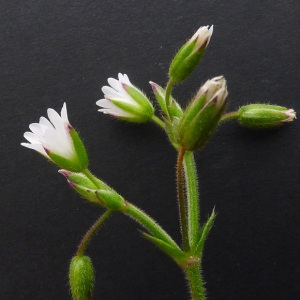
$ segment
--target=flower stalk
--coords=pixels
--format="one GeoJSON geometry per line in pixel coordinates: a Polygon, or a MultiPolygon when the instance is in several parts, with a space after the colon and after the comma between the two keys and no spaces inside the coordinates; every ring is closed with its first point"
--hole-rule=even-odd
{"type": "Polygon", "coordinates": [[[113,211],[108,209],[102,214],[90,228],[86,233],[80,243],[76,254],[77,256],[81,256],[84,255],[85,250],[91,239],[108,218],[112,215],[113,211]]]}
{"type": "Polygon", "coordinates": [[[185,153],[185,149],[184,148],[180,148],[178,155],[177,164],[177,181],[178,201],[178,205],[180,221],[180,226],[182,235],[183,249],[188,252],[190,249],[189,237],[188,226],[188,220],[186,204],[185,197],[185,193],[184,188],[185,190],[183,179],[183,162],[185,153]]]}

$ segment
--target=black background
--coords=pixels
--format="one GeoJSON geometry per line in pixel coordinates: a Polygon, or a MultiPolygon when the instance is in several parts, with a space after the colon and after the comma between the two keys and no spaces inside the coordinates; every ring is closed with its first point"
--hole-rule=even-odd
{"type": "MultiPolygon", "coordinates": [[[[97,112],[96,100],[102,98],[101,88],[109,77],[117,77],[118,72],[126,73],[134,84],[141,88],[152,98],[149,79],[164,86],[167,80],[168,65],[176,51],[200,26],[214,24],[214,34],[201,64],[185,84],[176,87],[173,94],[185,106],[198,87],[209,78],[223,74],[227,80],[229,92],[228,112],[244,104],[255,102],[268,102],[300,110],[299,97],[299,28],[300,6],[298,0],[188,1],[85,0],[81,1],[56,0],[4,1],[0,3],[0,65],[1,145],[0,291],[1,299],[70,299],[67,274],[69,262],[82,236],[102,210],[83,201],[66,183],[64,178],[57,173],[57,168],[35,152],[21,147],[23,132],[51,107],[59,111],[63,102],[67,102],[69,117],[72,125],[80,132],[90,155],[90,169],[129,200],[149,213],[179,242],[180,238],[176,203],[175,174],[176,153],[168,143],[163,132],[153,124],[137,126],[118,121],[97,112]]],[[[203,262],[203,269],[209,300],[236,299],[300,299],[299,255],[300,251],[299,156],[299,120],[278,130],[260,132],[243,130],[233,121],[221,126],[209,144],[196,155],[201,191],[201,216],[204,221],[215,205],[218,214],[216,222],[207,242],[203,262]]],[[[134,222],[121,215],[114,215],[99,232],[88,249],[96,269],[95,299],[188,299],[186,286],[182,272],[170,259],[141,237],[134,222]]]]}

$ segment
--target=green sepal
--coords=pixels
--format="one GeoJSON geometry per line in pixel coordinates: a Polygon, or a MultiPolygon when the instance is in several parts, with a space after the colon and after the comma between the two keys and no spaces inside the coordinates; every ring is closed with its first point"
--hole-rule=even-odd
{"type": "Polygon", "coordinates": [[[69,181],[70,184],[74,189],[77,192],[85,199],[95,204],[97,204],[103,206],[104,206],[103,204],[97,195],[97,190],[93,189],[89,189],[84,186],[73,184],[73,183],[69,181]]]}
{"type": "Polygon", "coordinates": [[[150,112],[149,110],[144,110],[144,108],[138,105],[127,103],[121,100],[119,100],[111,99],[111,102],[125,112],[131,115],[127,117],[125,116],[118,116],[118,120],[119,119],[130,122],[137,123],[144,123],[149,121],[152,117],[154,113],[154,111],[150,112]]]}
{"type": "Polygon", "coordinates": [[[175,248],[174,246],[167,243],[158,238],[144,232],[142,232],[143,236],[158,247],[159,249],[173,259],[177,264],[181,265],[186,259],[186,253],[185,253],[179,248],[175,248]]]}
{"type": "Polygon", "coordinates": [[[169,76],[172,80],[173,82],[178,83],[183,81],[192,73],[199,63],[205,51],[205,47],[201,48],[197,51],[193,51],[196,43],[196,39],[191,43],[186,43],[177,53],[173,59],[170,66],[169,71],[169,76]]]}
{"type": "Polygon", "coordinates": [[[214,132],[218,124],[225,106],[219,107],[217,109],[217,104],[215,100],[211,100],[197,113],[195,106],[191,106],[190,111],[185,111],[188,113],[184,114],[182,120],[179,125],[179,139],[180,145],[189,151],[194,151],[200,148],[205,145],[210,138],[214,132]]]}
{"type": "Polygon", "coordinates": [[[165,89],[153,82],[150,82],[151,85],[156,99],[160,107],[165,115],[167,116],[169,115],[171,120],[174,117],[180,118],[182,116],[183,112],[178,102],[170,94],[170,102],[169,109],[167,109],[167,106],[165,101],[166,93],[165,89]]]}
{"type": "Polygon", "coordinates": [[[154,109],[150,101],[146,95],[141,91],[135,87],[130,86],[128,85],[124,85],[125,90],[126,90],[129,95],[133,99],[142,107],[143,107],[144,112],[149,115],[153,115],[154,111],[154,109]]]}
{"type": "Polygon", "coordinates": [[[126,202],[123,197],[116,192],[115,191],[103,190],[98,190],[97,189],[96,194],[100,202],[104,204],[102,205],[111,210],[117,211],[121,211],[125,210],[126,206],[127,206],[126,202]]]}
{"type": "Polygon", "coordinates": [[[174,116],[172,122],[168,120],[165,123],[166,131],[169,139],[171,143],[175,149],[179,149],[180,147],[178,135],[178,131],[180,119],[174,116]]]}
{"type": "Polygon", "coordinates": [[[72,296],[73,300],[91,300],[95,281],[94,270],[91,259],[87,256],[83,256],[75,256],[72,258],[69,270],[69,283],[72,296]]]}
{"type": "Polygon", "coordinates": [[[80,185],[87,188],[87,189],[91,189],[95,190],[100,189],[110,190],[113,191],[113,189],[111,188],[105,183],[99,179],[97,177],[93,176],[93,181],[90,180],[85,174],[76,172],[70,172],[66,170],[59,170],[58,172],[65,176],[68,180],[68,181],[73,183],[77,185],[80,185]]]}
{"type": "Polygon", "coordinates": [[[80,172],[83,170],[82,166],[77,159],[76,156],[72,159],[68,159],[48,150],[46,150],[47,153],[51,160],[57,165],[61,168],[74,172],[80,172]]]}
{"type": "Polygon", "coordinates": [[[66,158],[46,149],[45,150],[48,155],[52,161],[60,167],[67,170],[74,172],[80,172],[87,168],[88,164],[88,157],[84,145],[81,140],[77,132],[70,126],[69,127],[69,131],[75,152],[73,157],[66,158]]]}
{"type": "Polygon", "coordinates": [[[82,170],[86,169],[89,163],[88,158],[88,156],[84,145],[78,134],[74,128],[70,127],[69,130],[74,147],[75,151],[77,155],[77,159],[79,164],[80,164],[82,170]]]}
{"type": "Polygon", "coordinates": [[[206,103],[206,96],[204,93],[200,98],[192,101],[190,103],[185,110],[183,115],[181,119],[181,130],[184,131],[188,129],[186,127],[190,126],[191,123],[197,115],[198,114],[199,114],[206,103]]]}
{"type": "Polygon", "coordinates": [[[203,248],[204,248],[204,244],[211,229],[214,223],[216,215],[214,210],[213,210],[210,216],[204,225],[202,226],[200,238],[196,245],[195,249],[192,249],[193,253],[194,251],[195,256],[200,257],[202,256],[203,248]]]}

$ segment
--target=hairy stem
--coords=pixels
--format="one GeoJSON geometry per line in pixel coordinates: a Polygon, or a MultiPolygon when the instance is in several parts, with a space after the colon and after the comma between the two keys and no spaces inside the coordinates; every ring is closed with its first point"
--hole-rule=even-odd
{"type": "Polygon", "coordinates": [[[205,300],[206,298],[205,293],[205,289],[203,285],[203,280],[201,275],[200,264],[200,259],[199,261],[187,266],[184,270],[186,277],[188,281],[191,295],[191,300],[205,300]]]}
{"type": "Polygon", "coordinates": [[[185,149],[184,148],[180,148],[178,155],[177,164],[177,181],[178,201],[178,205],[180,220],[180,225],[182,236],[183,248],[185,251],[189,251],[190,247],[189,243],[188,226],[187,213],[185,199],[185,194],[183,178],[183,161],[185,153],[185,149]]]}
{"type": "Polygon", "coordinates": [[[199,217],[200,213],[199,196],[197,176],[196,167],[193,152],[187,151],[184,156],[184,173],[186,190],[187,200],[188,228],[189,234],[190,248],[194,249],[200,237],[200,232],[199,217]]]}
{"type": "Polygon", "coordinates": [[[77,256],[82,256],[88,244],[93,236],[104,222],[109,218],[113,211],[111,210],[106,210],[96,221],[87,232],[81,241],[78,247],[77,254],[77,256]]]}
{"type": "Polygon", "coordinates": [[[128,202],[126,207],[122,212],[127,215],[129,216],[140,224],[149,232],[155,237],[160,239],[175,248],[180,249],[174,240],[162,229],[160,225],[156,223],[153,219],[140,209],[133,205],[128,202]]]}

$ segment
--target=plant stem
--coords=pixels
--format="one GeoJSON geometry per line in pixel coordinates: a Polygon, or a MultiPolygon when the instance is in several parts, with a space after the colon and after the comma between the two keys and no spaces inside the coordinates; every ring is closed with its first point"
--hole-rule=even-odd
{"type": "MultiPolygon", "coordinates": [[[[127,215],[131,217],[149,231],[155,237],[160,239],[170,245],[180,250],[179,246],[176,243],[152,218],[140,209],[138,208],[132,204],[130,202],[126,201],[126,206],[122,210],[118,210],[118,211],[127,215]]],[[[92,175],[88,169],[87,169],[82,172],[95,184],[96,188],[97,186],[100,190],[102,188],[97,181],[93,175],[92,175]]]]}
{"type": "Polygon", "coordinates": [[[190,249],[189,239],[188,228],[187,212],[186,210],[185,195],[183,179],[183,161],[185,153],[185,149],[184,148],[180,148],[178,155],[177,164],[177,181],[178,201],[178,205],[180,220],[180,226],[182,235],[183,249],[185,251],[189,251],[190,249]]]}
{"type": "Polygon", "coordinates": [[[80,243],[78,247],[77,254],[77,256],[81,256],[83,255],[86,248],[92,237],[97,231],[100,227],[109,217],[112,213],[114,211],[110,210],[106,210],[96,221],[87,232],[80,243]]]}
{"type": "Polygon", "coordinates": [[[122,211],[124,213],[132,218],[140,224],[150,232],[155,237],[160,239],[170,245],[180,250],[179,246],[176,243],[161,227],[160,225],[155,222],[152,218],[140,209],[128,202],[127,203],[126,209],[122,211]]]}
{"type": "Polygon", "coordinates": [[[184,271],[189,284],[191,296],[191,300],[205,300],[206,298],[205,293],[205,289],[203,285],[203,280],[201,275],[200,264],[201,264],[200,260],[184,268],[184,271]]]}
{"type": "Polygon", "coordinates": [[[165,128],[164,122],[156,116],[155,115],[152,117],[152,121],[153,121],[159,126],[163,129],[165,128]]]}
{"type": "Polygon", "coordinates": [[[236,112],[230,112],[223,115],[220,120],[220,123],[228,120],[237,118],[238,116],[238,111],[234,111],[236,112]]]}
{"type": "Polygon", "coordinates": [[[187,198],[188,221],[189,239],[191,249],[194,249],[200,237],[199,214],[200,216],[199,200],[199,196],[197,176],[196,167],[193,152],[187,151],[184,156],[184,168],[185,182],[187,198]]]}

